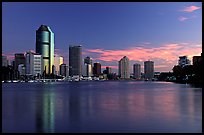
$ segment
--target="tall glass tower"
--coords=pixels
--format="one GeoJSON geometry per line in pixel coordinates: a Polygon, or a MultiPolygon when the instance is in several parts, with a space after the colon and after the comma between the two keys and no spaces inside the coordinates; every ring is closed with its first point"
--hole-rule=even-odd
{"type": "Polygon", "coordinates": [[[36,29],[36,53],[40,54],[41,56],[42,54],[42,62],[43,72],[45,72],[47,74],[51,74],[52,72],[52,67],[54,64],[54,34],[49,27],[45,25],[41,25],[37,31],[36,29]]]}

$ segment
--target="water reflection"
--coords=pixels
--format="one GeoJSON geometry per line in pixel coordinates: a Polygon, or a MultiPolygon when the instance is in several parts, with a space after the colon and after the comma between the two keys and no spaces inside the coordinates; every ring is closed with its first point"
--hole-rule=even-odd
{"type": "Polygon", "coordinates": [[[80,130],[80,126],[81,112],[81,98],[80,93],[76,90],[78,89],[72,89],[71,91],[70,89],[69,96],[69,100],[68,98],[69,104],[69,121],[68,119],[69,123],[69,128],[71,132],[75,132],[73,131],[77,132],[75,131],[80,130]]]}
{"type": "Polygon", "coordinates": [[[35,108],[36,112],[36,131],[40,133],[42,132],[45,133],[53,133],[55,130],[55,92],[52,92],[52,89],[54,88],[49,88],[49,91],[46,85],[42,85],[41,90],[42,90],[42,94],[40,95],[37,94],[38,97],[37,97],[36,110],[35,108]]]}
{"type": "Polygon", "coordinates": [[[132,83],[124,82],[79,82],[81,83],[53,84],[28,84],[23,87],[16,84],[8,89],[3,88],[3,98],[2,107],[3,111],[2,115],[4,132],[36,132],[40,133],[81,132],[202,132],[202,89],[195,89],[184,85],[167,83],[154,83],[130,82],[132,83]]]}

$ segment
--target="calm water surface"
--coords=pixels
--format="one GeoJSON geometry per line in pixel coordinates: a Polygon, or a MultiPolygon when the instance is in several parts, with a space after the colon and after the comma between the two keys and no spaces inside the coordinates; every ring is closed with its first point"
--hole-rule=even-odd
{"type": "Polygon", "coordinates": [[[44,83],[6,83],[2,84],[2,132],[74,132],[157,132],[202,132],[202,88],[193,88],[188,85],[163,82],[145,82],[123,81],[109,81],[99,82],[66,82],[44,83]]]}

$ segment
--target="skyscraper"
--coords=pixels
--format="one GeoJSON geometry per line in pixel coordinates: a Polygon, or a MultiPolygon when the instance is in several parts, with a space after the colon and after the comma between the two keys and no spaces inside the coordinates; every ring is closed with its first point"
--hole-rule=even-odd
{"type": "Polygon", "coordinates": [[[76,76],[74,75],[81,76],[82,74],[82,46],[80,45],[78,46],[69,46],[69,69],[70,67],[69,71],[69,75],[72,76],[76,76]]]}
{"type": "Polygon", "coordinates": [[[97,63],[94,63],[93,70],[93,75],[99,77],[99,76],[101,73],[101,64],[99,62],[95,62],[97,63]]]}
{"type": "Polygon", "coordinates": [[[52,65],[54,65],[54,34],[49,27],[45,25],[41,25],[37,31],[36,29],[36,53],[37,53],[41,55],[42,55],[42,62],[43,72],[44,70],[46,74],[51,74],[52,72],[52,65]]]}
{"type": "Polygon", "coordinates": [[[144,69],[145,79],[148,80],[146,79],[151,80],[152,80],[152,79],[154,76],[154,62],[152,61],[145,61],[144,64],[144,69]]]}
{"type": "Polygon", "coordinates": [[[17,70],[18,70],[18,65],[23,64],[24,64],[24,67],[26,62],[25,57],[23,53],[16,53],[15,56],[15,60],[14,69],[17,70]]]}
{"type": "Polygon", "coordinates": [[[120,78],[125,79],[129,79],[130,78],[129,65],[129,61],[128,57],[124,56],[119,62],[119,69],[118,67],[119,71],[118,69],[119,73],[118,73],[120,77],[120,78]]]}
{"type": "Polygon", "coordinates": [[[92,63],[92,57],[91,59],[88,55],[85,59],[84,57],[83,73],[83,75],[89,77],[91,77],[93,73],[92,70],[93,72],[92,63]]]}
{"type": "Polygon", "coordinates": [[[135,79],[140,79],[141,77],[141,65],[136,63],[136,64],[133,65],[133,75],[135,79]]]}
{"type": "Polygon", "coordinates": [[[33,52],[30,51],[26,53],[26,74],[31,74],[29,75],[37,76],[38,74],[42,75],[42,59],[41,55],[37,54],[33,52]]]}
{"type": "Polygon", "coordinates": [[[54,74],[59,75],[60,73],[60,69],[59,68],[62,63],[63,65],[63,57],[56,54],[54,56],[54,63],[56,71],[56,73],[54,74]]]}
{"type": "Polygon", "coordinates": [[[68,65],[64,64],[61,64],[60,67],[60,75],[65,76],[63,77],[68,77],[69,75],[69,71],[68,73],[69,70],[68,65]]]}

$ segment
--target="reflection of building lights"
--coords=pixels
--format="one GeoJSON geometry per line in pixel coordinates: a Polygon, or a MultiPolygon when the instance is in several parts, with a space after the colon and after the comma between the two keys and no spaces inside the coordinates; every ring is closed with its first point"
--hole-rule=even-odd
{"type": "Polygon", "coordinates": [[[54,109],[54,93],[48,93],[50,94],[45,94],[44,98],[42,99],[44,100],[43,103],[43,118],[44,116],[43,125],[43,129],[45,130],[42,130],[46,133],[48,132],[53,133],[54,131],[55,124],[54,120],[55,116],[54,109]]]}

